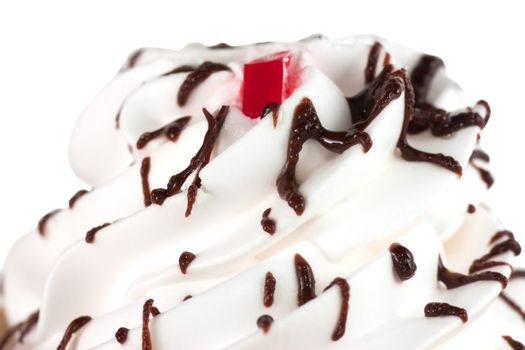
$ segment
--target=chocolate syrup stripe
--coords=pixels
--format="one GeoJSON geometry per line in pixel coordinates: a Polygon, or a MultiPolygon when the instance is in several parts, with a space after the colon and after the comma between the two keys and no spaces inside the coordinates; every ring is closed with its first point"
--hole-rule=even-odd
{"type": "Polygon", "coordinates": [[[367,60],[367,64],[365,70],[365,83],[367,84],[371,82],[375,77],[376,69],[379,56],[382,46],[379,42],[375,42],[372,46],[370,50],[369,55],[367,60]]]}
{"type": "Polygon", "coordinates": [[[274,220],[269,217],[269,216],[271,212],[271,208],[268,208],[263,212],[261,221],[261,225],[264,231],[271,235],[275,234],[276,230],[276,224],[274,220]]]}
{"type": "Polygon", "coordinates": [[[513,350],[525,350],[525,345],[518,341],[514,339],[511,336],[507,335],[502,336],[502,337],[509,345],[513,350]]]}
{"type": "Polygon", "coordinates": [[[232,71],[229,67],[224,64],[206,61],[200,65],[193,71],[189,74],[180,86],[177,98],[177,102],[179,106],[184,106],[186,103],[190,95],[195,89],[197,87],[214,73],[222,71],[232,71]]]}
{"type": "Polygon", "coordinates": [[[36,325],[38,321],[39,317],[39,309],[25,318],[27,319],[12,326],[5,331],[4,334],[0,335],[0,350],[4,349],[14,337],[18,334],[18,342],[23,343],[25,337],[36,325]]]}
{"type": "Polygon", "coordinates": [[[392,243],[389,249],[394,269],[400,280],[404,281],[410,279],[415,275],[417,268],[413,255],[409,249],[405,247],[398,243],[392,243]]]}
{"type": "Polygon", "coordinates": [[[497,272],[487,271],[475,274],[466,275],[456,272],[452,271],[445,267],[442,261],[441,256],[439,256],[438,260],[437,279],[443,283],[444,283],[447,289],[452,289],[456,288],[461,287],[468,284],[480,281],[497,281],[501,283],[503,289],[506,288],[508,281],[504,275],[497,272]]]}
{"type": "Polygon", "coordinates": [[[338,320],[332,334],[332,340],[336,341],[343,337],[345,333],[346,329],[346,324],[348,315],[349,307],[350,291],[350,287],[346,279],[340,277],[336,277],[322,292],[326,291],[334,286],[338,286],[340,290],[341,294],[341,306],[338,320]]]}
{"type": "Polygon", "coordinates": [[[491,173],[487,170],[479,166],[475,161],[480,160],[488,163],[491,160],[488,154],[482,150],[476,148],[472,154],[469,161],[472,167],[476,169],[479,172],[480,176],[485,183],[488,189],[494,184],[494,178],[491,173]]]}
{"type": "Polygon", "coordinates": [[[143,307],[142,320],[142,350],[152,350],[153,348],[152,347],[151,336],[149,328],[149,319],[153,305],[154,301],[153,299],[149,299],[144,303],[143,307]]]}
{"type": "Polygon", "coordinates": [[[467,311],[463,308],[458,307],[447,303],[437,302],[432,302],[425,305],[424,311],[425,317],[432,317],[451,316],[455,316],[459,317],[465,324],[468,320],[468,315],[467,311]]]}
{"type": "Polygon", "coordinates": [[[315,279],[312,268],[304,258],[300,254],[295,254],[294,260],[296,275],[298,286],[297,302],[298,306],[301,306],[313,299],[316,298],[315,285],[315,279]]]}
{"type": "Polygon", "coordinates": [[[263,298],[263,302],[264,306],[268,308],[272,306],[274,301],[274,296],[276,285],[276,280],[272,273],[268,271],[265,276],[264,293],[263,298]]]}
{"type": "Polygon", "coordinates": [[[145,157],[142,161],[140,170],[142,189],[144,200],[144,204],[146,208],[152,204],[150,190],[149,179],[149,175],[151,164],[150,157],[145,157]]]}
{"type": "Polygon", "coordinates": [[[173,142],[177,141],[180,134],[186,127],[188,123],[191,119],[191,116],[186,116],[177,119],[160,128],[150,132],[146,132],[141,135],[137,141],[136,144],[137,149],[143,149],[151,141],[161,136],[164,136],[173,142]]]}
{"type": "Polygon", "coordinates": [[[57,348],[57,350],[65,350],[73,335],[76,333],[82,328],[89,322],[93,319],[92,318],[88,316],[82,316],[72,321],[69,326],[68,326],[60,343],[57,348]]]}

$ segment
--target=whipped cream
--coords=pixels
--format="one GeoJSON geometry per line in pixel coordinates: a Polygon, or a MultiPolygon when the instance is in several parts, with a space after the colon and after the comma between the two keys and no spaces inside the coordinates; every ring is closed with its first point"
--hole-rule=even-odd
{"type": "Polygon", "coordinates": [[[21,238],[13,247],[5,265],[3,307],[12,332],[3,345],[5,349],[133,349],[326,349],[382,349],[391,347],[412,349],[509,346],[504,335],[525,341],[524,321],[507,300],[521,301],[525,286],[518,273],[509,283],[511,264],[517,272],[525,267],[518,242],[523,237],[506,232],[482,199],[491,180],[487,160],[478,148],[478,136],[491,114],[487,103],[470,97],[447,76],[440,60],[370,35],[332,41],[319,36],[292,43],[265,43],[238,47],[190,45],[181,50],[141,49],[133,53],[114,79],[82,114],[72,136],[69,153],[74,173],[93,188],[74,195],[68,208],[53,212],[42,220],[36,230],[21,238]],[[295,86],[281,103],[268,106],[261,118],[251,119],[243,113],[243,65],[279,52],[290,52],[295,86]],[[394,242],[404,249],[397,257],[389,249],[394,242]],[[479,258],[477,271],[469,274],[469,266],[479,258]],[[497,297],[506,286],[506,299],[497,297]]]}

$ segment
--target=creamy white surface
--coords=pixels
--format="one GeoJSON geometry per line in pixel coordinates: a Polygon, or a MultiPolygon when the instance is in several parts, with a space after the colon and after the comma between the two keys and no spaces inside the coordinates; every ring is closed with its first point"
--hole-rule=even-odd
{"type": "MultiPolygon", "coordinates": [[[[278,195],[274,183],[284,163],[293,110],[303,97],[310,97],[325,128],[344,131],[351,122],[345,97],[355,94],[365,86],[363,73],[369,49],[376,37],[358,37],[336,41],[314,39],[290,44],[269,44],[214,51],[195,44],[178,51],[147,49],[133,68],[119,74],[83,113],[71,140],[70,159],[76,174],[96,189],[78,200],[73,210],[63,210],[49,221],[44,239],[33,231],[19,240],[9,256],[5,269],[5,309],[10,323],[18,322],[37,309],[41,309],[39,324],[16,349],[55,349],[70,321],[84,314],[94,318],[73,342],[77,349],[135,349],[140,346],[142,304],[151,297],[163,314],[149,322],[155,349],[335,348],[380,349],[393,343],[410,348],[430,348],[447,341],[447,349],[464,344],[487,344],[469,329],[483,326],[485,338],[494,333],[494,347],[501,345],[501,334],[496,334],[494,323],[525,341],[524,329],[513,326],[512,312],[494,302],[501,288],[498,282],[481,282],[447,291],[436,282],[437,253],[442,252],[451,266],[464,272],[470,261],[488,251],[487,242],[501,226],[492,214],[480,206],[475,215],[465,214],[468,203],[480,203],[486,188],[476,171],[467,165],[480,129],[468,127],[447,138],[435,138],[426,133],[409,138],[412,145],[420,149],[454,156],[465,169],[462,178],[433,164],[403,161],[395,149],[403,117],[404,95],[390,103],[366,130],[374,142],[366,155],[358,145],[339,155],[330,154],[311,141],[304,146],[298,168],[298,179],[307,202],[304,215],[298,217],[278,195]],[[242,66],[245,62],[285,48],[301,59],[302,83],[281,106],[276,128],[269,117],[256,122],[242,115],[238,94],[242,81],[242,66]],[[202,183],[192,215],[185,219],[186,192],[167,199],[163,206],[144,207],[139,169],[142,157],[151,156],[150,188],[164,187],[170,176],[185,168],[200,145],[207,126],[200,108],[214,111],[223,104],[232,105],[213,157],[201,173],[202,183]],[[198,65],[206,60],[227,63],[233,71],[214,74],[194,91],[185,107],[175,104],[177,90],[187,73],[156,77],[182,64],[198,65]],[[303,254],[315,272],[319,297],[298,309],[293,254],[303,254]],[[192,115],[191,124],[174,144],[159,137],[143,150],[127,150],[143,132],[153,130],[183,115],[192,115]],[[336,276],[347,278],[351,286],[350,310],[345,337],[334,343],[330,338],[341,303],[337,288],[321,294],[322,289],[336,276]],[[413,279],[401,284],[392,273],[388,245],[399,240],[413,251],[419,269],[413,279]],[[427,319],[423,315],[423,307],[429,301],[445,301],[467,308],[473,327],[466,327],[456,318],[427,319]],[[278,281],[274,306],[268,309],[261,304],[264,275],[270,269],[278,281]],[[270,236],[260,228],[261,213],[270,206],[278,227],[275,236],[270,236]],[[183,276],[177,260],[182,251],[192,251],[198,256],[183,276]],[[256,319],[267,312],[276,320],[266,336],[256,328],[256,319]],[[91,227],[119,220],[98,233],[93,244],[84,243],[84,235],[91,227]],[[133,328],[124,347],[114,340],[114,331],[123,326],[133,328]],[[121,110],[120,129],[115,129],[115,115],[121,110]],[[183,303],[182,299],[190,293],[195,297],[183,303]]],[[[441,71],[431,86],[430,102],[449,110],[462,109],[475,103],[441,71]]],[[[410,71],[421,54],[380,39],[396,65],[410,71]]],[[[508,268],[497,268],[501,273],[509,274],[508,268]]],[[[517,285],[509,293],[520,293],[517,285]]],[[[511,261],[510,253],[500,260],[511,261]]]]}

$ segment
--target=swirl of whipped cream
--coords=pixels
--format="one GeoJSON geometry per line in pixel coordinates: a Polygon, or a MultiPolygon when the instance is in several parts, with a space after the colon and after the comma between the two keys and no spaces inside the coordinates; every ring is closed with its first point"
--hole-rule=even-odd
{"type": "Polygon", "coordinates": [[[486,205],[480,204],[491,180],[485,156],[475,144],[491,112],[485,102],[478,103],[446,76],[441,60],[369,35],[334,41],[319,36],[292,43],[266,43],[239,47],[190,45],[181,50],[141,49],[132,54],[121,71],[80,117],[70,144],[70,160],[75,173],[94,188],[73,197],[69,208],[50,213],[41,220],[38,229],[19,239],[6,261],[3,305],[10,328],[0,344],[1,349],[136,349],[297,349],[351,348],[356,349],[382,349],[393,346],[410,349],[480,344],[505,345],[504,334],[525,340],[517,309],[504,304],[520,295],[519,276],[525,262],[514,258],[521,251],[516,237],[504,229],[486,205]],[[291,54],[290,72],[296,83],[291,94],[278,105],[269,106],[261,118],[249,119],[242,111],[243,65],[278,52],[291,54]],[[463,329],[463,321],[473,324],[482,334],[463,329]],[[507,302],[497,297],[508,284],[507,302]],[[512,261],[516,277],[509,282],[512,261]]]}

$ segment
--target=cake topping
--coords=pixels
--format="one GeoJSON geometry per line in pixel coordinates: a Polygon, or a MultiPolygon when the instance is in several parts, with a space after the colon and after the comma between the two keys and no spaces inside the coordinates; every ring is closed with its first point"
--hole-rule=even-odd
{"type": "Polygon", "coordinates": [[[424,309],[425,316],[428,317],[453,316],[459,317],[465,324],[468,320],[468,315],[466,310],[462,308],[445,303],[437,302],[431,302],[426,305],[424,309]]]}
{"type": "Polygon", "coordinates": [[[468,213],[471,214],[472,214],[476,212],[476,208],[473,204],[469,204],[467,210],[468,213]]]}
{"type": "Polygon", "coordinates": [[[123,344],[124,344],[127,339],[129,329],[124,327],[120,327],[115,334],[115,337],[118,343],[123,344]]]}
{"type": "Polygon", "coordinates": [[[145,157],[142,161],[140,171],[142,187],[144,199],[144,205],[147,207],[151,205],[152,203],[150,191],[149,181],[150,163],[151,165],[150,157],[145,157]]]}
{"type": "Polygon", "coordinates": [[[475,160],[478,159],[488,163],[490,159],[489,155],[485,152],[481,150],[477,149],[479,150],[474,150],[470,158],[470,163],[479,173],[482,179],[485,183],[488,189],[489,188],[494,184],[494,179],[491,173],[487,170],[481,167],[477,164],[476,164],[475,160]]]}
{"type": "Polygon", "coordinates": [[[281,198],[287,201],[288,205],[299,215],[303,214],[305,207],[305,200],[299,189],[295,174],[300,152],[305,142],[310,139],[314,139],[325,148],[331,152],[342,153],[353,145],[360,144],[366,153],[373,144],[368,134],[362,131],[351,129],[347,131],[331,131],[324,128],[321,123],[311,100],[307,98],[303,98],[301,102],[296,108],[294,114],[289,138],[286,162],[277,180],[277,184],[278,192],[281,198]]]}
{"type": "Polygon", "coordinates": [[[37,310],[37,311],[31,314],[25,321],[20,329],[20,333],[18,339],[19,343],[23,343],[24,341],[25,336],[37,325],[39,318],[39,310],[37,310]]]}
{"type": "Polygon", "coordinates": [[[90,192],[87,190],[82,189],[77,192],[70,198],[69,203],[69,208],[72,209],[77,201],[83,196],[88,193],[90,192]]]}
{"type": "Polygon", "coordinates": [[[269,308],[273,305],[275,288],[276,288],[276,280],[273,275],[269,270],[266,274],[265,278],[264,291],[263,302],[264,306],[269,308]]]}
{"type": "Polygon", "coordinates": [[[276,232],[276,224],[274,220],[269,218],[269,216],[271,212],[271,208],[268,208],[263,212],[261,221],[261,225],[264,231],[272,235],[276,232]]]}
{"type": "Polygon", "coordinates": [[[492,266],[506,264],[502,263],[490,261],[495,256],[508,252],[512,252],[516,256],[520,255],[521,251],[521,247],[519,243],[515,240],[514,236],[511,232],[507,230],[503,230],[496,233],[490,240],[490,244],[493,244],[497,241],[507,236],[507,240],[501,242],[494,245],[489,252],[480,258],[475,260],[472,264],[470,268],[470,273],[486,268],[486,266],[492,266]]]}
{"type": "Polygon", "coordinates": [[[262,329],[264,333],[267,333],[269,330],[274,320],[273,319],[270,315],[265,315],[267,314],[260,316],[257,320],[257,326],[261,329],[262,329]]]}
{"type": "MultiPolygon", "coordinates": [[[[500,295],[501,299],[513,310],[519,315],[521,316],[524,321],[525,321],[525,310],[520,306],[511,298],[509,297],[507,293],[503,292],[500,295]]],[[[514,270],[511,276],[511,282],[515,280],[517,278],[525,278],[525,270],[515,269],[517,270],[514,270]]]]}
{"type": "Polygon", "coordinates": [[[180,134],[185,128],[190,120],[191,120],[191,116],[186,116],[177,119],[158,129],[150,132],[146,132],[141,135],[137,141],[136,145],[137,149],[142,149],[152,140],[161,136],[164,136],[173,142],[177,141],[180,134]]]}
{"type": "Polygon", "coordinates": [[[185,251],[185,252],[182,253],[179,258],[179,263],[180,269],[183,274],[186,274],[187,270],[187,269],[190,264],[196,257],[196,255],[190,252],[185,251]]]}
{"type": "Polygon", "coordinates": [[[525,345],[524,345],[520,342],[512,338],[511,336],[506,335],[501,337],[510,345],[513,350],[525,350],[525,345]]]}
{"type": "Polygon", "coordinates": [[[377,64],[382,47],[382,46],[379,42],[375,42],[372,46],[370,50],[365,71],[365,83],[367,84],[374,80],[376,71],[377,64]]]}
{"type": "Polygon", "coordinates": [[[189,299],[193,298],[192,297],[192,295],[188,295],[183,298],[183,302],[188,300],[189,299]]]}
{"type": "Polygon", "coordinates": [[[60,209],[56,209],[48,213],[41,218],[38,223],[38,231],[41,236],[45,236],[46,232],[46,226],[49,220],[55,215],[62,210],[60,209]]]}
{"type": "Polygon", "coordinates": [[[82,316],[78,318],[74,320],[73,320],[67,328],[62,339],[57,348],[57,350],[64,350],[66,349],[69,342],[74,334],[76,333],[82,328],[89,322],[93,319],[92,318],[88,316],[82,316]]]}
{"type": "Polygon", "coordinates": [[[149,327],[149,320],[153,305],[154,301],[153,299],[149,299],[144,303],[143,307],[142,320],[142,350],[152,350],[152,344],[150,332],[149,327]]]}
{"type": "Polygon", "coordinates": [[[197,87],[214,73],[222,71],[231,71],[229,67],[224,64],[206,61],[200,65],[193,71],[188,75],[181,85],[178,94],[177,98],[177,102],[179,106],[184,106],[186,103],[191,93],[197,87]]]}
{"type": "Polygon", "coordinates": [[[92,243],[94,242],[95,236],[98,232],[99,231],[108,226],[112,224],[110,223],[104,223],[104,224],[97,226],[91,229],[86,233],[85,240],[88,243],[92,243]]]}
{"type": "Polygon", "coordinates": [[[267,115],[271,113],[273,121],[274,129],[277,125],[278,117],[278,113],[280,105],[280,103],[275,103],[274,102],[266,104],[262,110],[260,118],[262,119],[266,117],[267,115]]]}
{"type": "Polygon", "coordinates": [[[398,243],[392,243],[389,248],[393,264],[393,267],[396,272],[397,276],[403,281],[407,280],[413,277],[417,269],[417,266],[414,260],[413,255],[410,250],[398,243]]]}
{"type": "Polygon", "coordinates": [[[18,335],[18,341],[22,344],[25,337],[34,327],[37,324],[39,316],[39,310],[31,314],[23,321],[16,324],[5,330],[3,334],[0,335],[0,350],[4,349],[10,342],[17,333],[18,335]]]}
{"type": "Polygon", "coordinates": [[[315,280],[312,268],[308,263],[301,255],[295,254],[294,260],[295,264],[295,268],[298,285],[297,304],[301,306],[313,299],[316,298],[315,287],[315,280]]]}
{"type": "Polygon", "coordinates": [[[460,287],[474,282],[483,281],[499,281],[504,289],[507,285],[507,278],[500,273],[491,271],[487,271],[475,274],[466,275],[456,272],[454,272],[446,268],[443,263],[440,256],[438,259],[438,266],[437,277],[439,281],[443,282],[448,289],[452,289],[460,287]]]}
{"type": "Polygon", "coordinates": [[[345,333],[346,327],[346,323],[348,315],[349,307],[350,287],[346,279],[340,277],[336,277],[323,291],[327,290],[334,286],[338,286],[340,290],[341,294],[341,307],[339,317],[336,325],[334,330],[332,334],[332,340],[336,341],[343,337],[345,333]]]}

